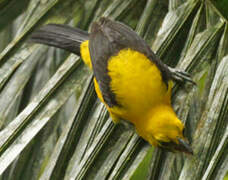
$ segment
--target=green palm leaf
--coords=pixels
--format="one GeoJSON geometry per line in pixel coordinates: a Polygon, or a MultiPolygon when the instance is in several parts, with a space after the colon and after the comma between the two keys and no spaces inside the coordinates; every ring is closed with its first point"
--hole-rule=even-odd
{"type": "Polygon", "coordinates": [[[70,0],[66,1],[50,0],[33,0],[20,2],[12,0],[0,0],[0,6],[1,12],[15,12],[13,14],[1,16],[0,25],[0,51],[0,105],[0,179],[148,179],[206,179],[223,179],[228,171],[228,57],[228,25],[226,12],[228,8],[221,5],[223,2],[208,0],[204,1],[196,0],[181,1],[177,0],[163,1],[153,0],[143,1],[130,0],[126,1],[120,0],[111,1],[107,0],[70,0]],[[91,72],[83,64],[79,58],[64,51],[39,45],[28,43],[29,33],[46,23],[65,23],[88,30],[92,22],[102,16],[109,17],[123,22],[129,25],[146,40],[166,64],[190,72],[198,87],[187,85],[175,85],[173,96],[173,104],[176,111],[185,124],[187,129],[186,133],[192,144],[195,155],[189,156],[167,152],[154,148],[137,136],[134,131],[120,124],[113,124],[104,106],[99,102],[94,91],[91,72]]]}

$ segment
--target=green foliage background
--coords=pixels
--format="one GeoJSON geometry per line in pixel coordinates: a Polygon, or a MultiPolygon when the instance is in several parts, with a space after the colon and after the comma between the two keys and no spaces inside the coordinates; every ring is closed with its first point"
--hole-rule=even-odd
{"type": "Polygon", "coordinates": [[[228,24],[227,19],[228,5],[226,0],[171,0],[167,1],[151,0],[69,0],[65,1],[55,0],[0,0],[0,124],[0,179],[30,179],[167,179],[206,180],[223,179],[228,169],[228,59],[228,24]],[[50,23],[68,24],[85,30],[89,30],[91,23],[101,16],[105,16],[125,23],[132,27],[138,34],[144,38],[165,64],[190,72],[198,87],[176,84],[173,93],[173,105],[178,115],[186,125],[187,135],[192,145],[195,155],[190,157],[185,155],[166,152],[152,147],[135,134],[132,130],[120,124],[114,126],[105,108],[97,99],[92,82],[92,74],[83,64],[79,57],[57,49],[35,44],[28,43],[30,33],[45,24],[50,23]]]}

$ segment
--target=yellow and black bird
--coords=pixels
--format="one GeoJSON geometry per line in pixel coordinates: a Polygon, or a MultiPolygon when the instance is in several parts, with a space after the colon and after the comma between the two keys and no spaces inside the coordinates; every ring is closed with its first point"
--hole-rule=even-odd
{"type": "Polygon", "coordinates": [[[131,28],[121,23],[103,17],[97,22],[93,22],[90,34],[77,28],[70,27],[66,25],[50,24],[43,27],[31,35],[31,41],[39,43],[53,46],[64,49],[81,56],[83,60],[92,70],[94,74],[94,79],[95,89],[98,97],[106,106],[114,122],[118,122],[122,119],[133,124],[138,134],[152,145],[167,149],[171,151],[178,151],[193,154],[192,150],[183,134],[184,126],[175,113],[171,105],[171,92],[173,84],[172,80],[182,81],[183,80],[191,81],[191,78],[185,73],[171,68],[162,63],[158,57],[153,53],[151,49],[142,38],[135,33],[131,28]]]}

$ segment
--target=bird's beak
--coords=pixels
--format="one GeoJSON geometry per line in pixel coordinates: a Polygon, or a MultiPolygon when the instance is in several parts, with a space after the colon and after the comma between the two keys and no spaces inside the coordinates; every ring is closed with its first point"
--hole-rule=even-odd
{"type": "Polygon", "coordinates": [[[178,141],[179,143],[176,148],[180,151],[185,152],[185,153],[193,155],[193,151],[189,144],[184,140],[180,138],[178,138],[178,141]]]}

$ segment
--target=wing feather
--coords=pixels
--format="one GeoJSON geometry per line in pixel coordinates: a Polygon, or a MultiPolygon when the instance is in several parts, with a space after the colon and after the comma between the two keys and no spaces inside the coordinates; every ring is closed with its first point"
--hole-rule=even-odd
{"type": "Polygon", "coordinates": [[[164,83],[168,85],[168,80],[171,79],[171,74],[167,66],[162,63],[159,59],[152,51],[145,41],[130,28],[122,23],[113,21],[106,18],[102,18],[97,22],[93,23],[89,39],[89,43],[90,57],[91,57],[94,74],[97,81],[100,89],[102,93],[103,98],[106,104],[110,107],[117,105],[119,105],[115,98],[115,94],[111,91],[110,87],[110,83],[111,79],[108,75],[108,71],[107,68],[110,57],[115,56],[122,49],[127,49],[127,48],[138,51],[145,55],[154,63],[155,63],[161,72],[164,83]]]}

